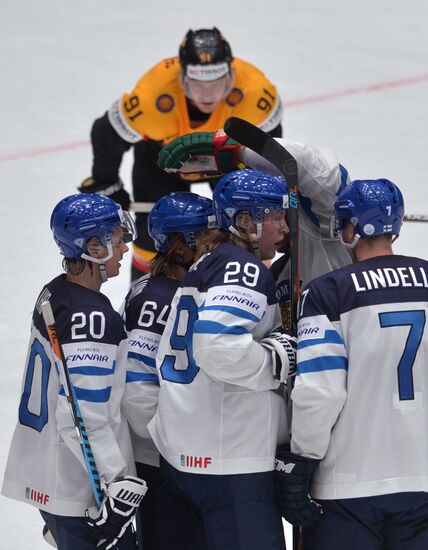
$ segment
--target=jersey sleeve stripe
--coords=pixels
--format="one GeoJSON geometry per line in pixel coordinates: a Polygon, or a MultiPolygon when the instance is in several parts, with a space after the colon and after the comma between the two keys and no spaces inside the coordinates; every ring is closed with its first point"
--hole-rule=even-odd
{"type": "Polygon", "coordinates": [[[70,367],[68,372],[71,374],[81,374],[89,376],[106,376],[114,374],[116,365],[116,362],[114,362],[112,368],[90,366],[70,367]]]}
{"type": "Polygon", "coordinates": [[[243,327],[237,326],[227,326],[217,322],[211,321],[196,321],[194,328],[194,334],[224,334],[237,335],[248,334],[248,330],[243,327]]]}
{"type": "Polygon", "coordinates": [[[229,306],[203,306],[199,308],[199,311],[219,311],[235,315],[235,316],[258,323],[260,320],[260,318],[246,311],[236,308],[229,306]]]}
{"type": "MultiPolygon", "coordinates": [[[[101,389],[97,390],[93,390],[85,389],[74,386],[74,391],[77,399],[83,401],[94,402],[101,403],[109,401],[111,392],[111,386],[101,389]]],[[[62,385],[58,394],[62,396],[65,396],[64,388],[62,385]]]]}
{"type": "Polygon", "coordinates": [[[340,344],[344,345],[344,341],[342,337],[334,330],[326,330],[325,333],[324,338],[310,338],[303,340],[298,343],[298,348],[299,350],[303,349],[307,347],[320,345],[327,344],[340,344]]]}
{"type": "Polygon", "coordinates": [[[128,359],[134,359],[143,363],[152,368],[156,368],[156,363],[155,358],[145,355],[134,352],[128,352],[128,356],[127,354],[128,359]]]}
{"type": "Polygon", "coordinates": [[[142,373],[138,372],[131,371],[127,371],[126,376],[126,383],[139,382],[153,382],[159,385],[159,380],[157,375],[155,374],[142,373]]]}
{"type": "Polygon", "coordinates": [[[316,372],[331,370],[347,370],[348,366],[348,362],[346,357],[328,356],[322,356],[324,357],[319,357],[305,361],[299,362],[297,366],[298,375],[316,372]]]}

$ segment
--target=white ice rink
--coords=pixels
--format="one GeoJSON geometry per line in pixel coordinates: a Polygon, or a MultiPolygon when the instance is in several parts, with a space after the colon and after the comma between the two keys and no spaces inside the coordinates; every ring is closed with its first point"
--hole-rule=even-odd
{"type": "MultiPolygon", "coordinates": [[[[49,230],[50,212],[59,199],[74,192],[83,178],[90,175],[91,151],[88,141],[91,124],[125,91],[130,91],[139,77],[160,59],[176,55],[179,43],[189,28],[218,26],[232,45],[233,53],[259,66],[278,87],[285,104],[283,124],[286,135],[332,148],[354,178],[386,177],[398,183],[404,194],[408,213],[428,214],[428,3],[424,0],[279,0],[263,1],[199,0],[164,1],[62,0],[0,0],[1,81],[0,94],[0,169],[1,173],[0,224],[3,246],[0,276],[0,369],[0,475],[2,479],[9,445],[15,424],[32,310],[41,286],[59,273],[61,260],[49,230]]],[[[48,548],[41,538],[41,522],[36,509],[0,496],[0,549],[35,550],[48,548]]],[[[397,252],[428,257],[428,224],[407,223],[396,246],[397,252]]],[[[121,278],[109,282],[104,289],[117,307],[126,293],[129,279],[129,262],[125,264],[121,278]]],[[[130,153],[122,167],[122,176],[129,188],[130,153]]]]}

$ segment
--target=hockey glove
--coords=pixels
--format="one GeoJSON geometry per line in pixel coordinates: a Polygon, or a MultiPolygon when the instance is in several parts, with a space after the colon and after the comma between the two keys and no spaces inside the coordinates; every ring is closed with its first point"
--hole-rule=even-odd
{"type": "Polygon", "coordinates": [[[97,548],[101,550],[107,550],[113,548],[130,525],[147,490],[147,486],[144,480],[131,476],[128,476],[118,479],[110,483],[105,490],[105,495],[99,511],[96,507],[92,507],[86,510],[86,520],[96,538],[100,539],[97,548]]]}
{"type": "Polygon", "coordinates": [[[259,342],[264,347],[272,351],[273,363],[273,377],[283,383],[288,377],[296,375],[296,351],[297,347],[296,338],[278,330],[269,334],[259,342]]]}
{"type": "Polygon", "coordinates": [[[115,183],[109,184],[96,182],[92,177],[87,177],[77,189],[82,193],[95,193],[107,196],[120,205],[123,210],[128,210],[131,202],[129,193],[124,188],[122,180],[119,178],[115,183]]]}
{"type": "Polygon", "coordinates": [[[194,182],[217,178],[231,171],[246,167],[240,160],[242,145],[227,136],[222,129],[215,132],[196,132],[177,138],[163,148],[159,153],[157,163],[159,167],[169,172],[179,173],[181,179],[194,182]]]}
{"type": "Polygon", "coordinates": [[[307,458],[290,452],[288,444],[280,446],[277,450],[275,465],[275,478],[277,501],[282,515],[290,524],[297,525],[307,526],[315,524],[319,520],[322,513],[322,507],[310,498],[309,492],[311,483],[312,475],[318,464],[319,460],[307,458]]]}

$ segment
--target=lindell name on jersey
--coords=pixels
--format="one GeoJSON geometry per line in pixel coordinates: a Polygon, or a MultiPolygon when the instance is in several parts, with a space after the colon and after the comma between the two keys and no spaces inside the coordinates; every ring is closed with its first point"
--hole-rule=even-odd
{"type": "Polygon", "coordinates": [[[414,268],[412,267],[399,267],[395,268],[387,267],[364,271],[357,273],[351,273],[351,277],[356,291],[361,292],[374,289],[393,287],[423,287],[428,288],[428,278],[425,270],[421,267],[414,268]]]}

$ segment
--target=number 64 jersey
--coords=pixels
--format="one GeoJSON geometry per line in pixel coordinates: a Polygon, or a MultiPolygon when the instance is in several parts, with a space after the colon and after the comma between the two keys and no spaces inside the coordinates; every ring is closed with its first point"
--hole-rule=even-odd
{"type": "Polygon", "coordinates": [[[273,353],[257,343],[281,323],[276,301],[274,280],[268,269],[252,254],[234,244],[221,244],[194,264],[175,295],[167,324],[160,343],[156,361],[159,373],[160,387],[157,412],[147,427],[162,456],[175,468],[184,472],[206,474],[231,474],[269,471],[273,469],[275,451],[279,434],[286,438],[287,434],[284,399],[274,391],[280,384],[273,376],[273,353]]]}
{"type": "Polygon", "coordinates": [[[321,499],[345,499],[403,492],[428,491],[428,334],[427,323],[428,301],[428,264],[425,260],[397,255],[372,258],[337,270],[314,280],[303,293],[298,331],[298,373],[292,394],[293,408],[291,450],[312,458],[322,459],[314,477],[311,496],[321,499]]]}

